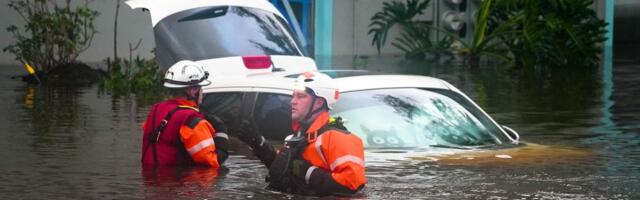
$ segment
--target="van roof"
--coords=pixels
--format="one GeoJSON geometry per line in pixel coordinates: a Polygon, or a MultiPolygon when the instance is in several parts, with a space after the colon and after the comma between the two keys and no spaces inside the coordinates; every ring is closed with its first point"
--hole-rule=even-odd
{"type": "MultiPolygon", "coordinates": [[[[426,88],[452,90],[456,92],[461,92],[441,79],[426,76],[410,75],[356,75],[358,76],[343,77],[334,79],[338,85],[340,92],[348,92],[373,89],[402,88],[426,88]]],[[[291,76],[284,76],[281,74],[268,73],[260,75],[252,75],[244,77],[239,76],[212,78],[212,84],[204,88],[204,93],[213,92],[221,92],[225,91],[232,92],[236,91],[253,92],[272,92],[284,94],[291,94],[293,87],[295,78],[291,76]]]]}

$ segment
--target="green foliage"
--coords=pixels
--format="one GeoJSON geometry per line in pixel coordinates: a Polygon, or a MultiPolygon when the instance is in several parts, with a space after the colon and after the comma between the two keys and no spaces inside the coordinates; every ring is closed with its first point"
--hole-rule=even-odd
{"type": "Polygon", "coordinates": [[[9,2],[8,6],[17,12],[24,19],[26,23],[22,29],[14,25],[8,27],[7,31],[13,34],[16,41],[2,50],[5,52],[9,52],[15,55],[16,59],[22,62],[28,62],[36,67],[37,70],[47,72],[58,66],[75,62],[80,53],[89,47],[96,32],[94,26],[95,17],[99,15],[98,11],[91,10],[88,6],[88,1],[81,5],[76,6],[72,8],[70,0],[66,0],[64,5],[60,5],[54,0],[13,0],[9,2]]]}
{"type": "Polygon", "coordinates": [[[450,56],[454,53],[462,54],[467,56],[467,60],[478,60],[480,56],[485,56],[496,57],[510,62],[510,60],[503,48],[500,48],[499,36],[508,34],[511,30],[507,28],[512,24],[505,24],[503,28],[494,29],[490,30],[486,28],[491,11],[491,4],[492,0],[483,1],[483,7],[476,18],[477,31],[474,31],[474,41],[468,42],[457,35],[428,23],[411,20],[416,16],[423,13],[430,1],[408,0],[405,3],[398,2],[384,3],[383,10],[375,14],[371,19],[369,34],[373,34],[372,45],[375,45],[379,52],[386,40],[388,31],[395,25],[399,24],[401,28],[400,36],[391,45],[405,52],[405,57],[411,59],[425,59],[427,53],[432,54],[436,60],[441,55],[446,55],[450,56]],[[431,31],[436,31],[446,35],[440,41],[433,41],[431,35],[431,31]],[[458,47],[451,46],[455,42],[460,43],[458,47]]]}
{"type": "Polygon", "coordinates": [[[478,65],[481,57],[491,57],[528,68],[538,68],[542,66],[554,67],[570,65],[585,66],[597,66],[601,49],[600,45],[605,39],[605,22],[597,18],[596,14],[592,8],[593,0],[484,0],[474,19],[475,28],[472,41],[467,41],[448,31],[424,22],[416,22],[411,19],[422,13],[427,7],[429,1],[411,0],[406,0],[406,3],[397,2],[385,3],[382,11],[375,14],[371,19],[369,34],[373,34],[372,44],[379,50],[385,44],[388,31],[396,24],[400,25],[401,34],[392,45],[404,51],[407,58],[425,59],[425,53],[445,54],[456,53],[463,55],[472,66],[478,65]],[[442,41],[433,42],[430,31],[437,31],[447,36],[442,41]]]}
{"type": "Polygon", "coordinates": [[[109,57],[104,61],[109,67],[110,70],[107,74],[100,82],[100,86],[105,89],[114,93],[130,93],[128,92],[138,93],[153,92],[161,89],[162,72],[159,67],[158,63],[154,60],[147,60],[136,57],[135,59],[131,60],[117,58],[112,61],[109,57]]]}
{"type": "Polygon", "coordinates": [[[372,41],[372,45],[375,45],[379,53],[381,48],[386,42],[388,32],[394,25],[398,24],[404,27],[407,26],[413,26],[414,22],[411,20],[416,16],[422,14],[424,10],[429,4],[429,0],[422,1],[420,0],[406,0],[406,4],[398,2],[383,2],[383,10],[375,14],[371,19],[372,21],[369,25],[370,29],[368,34],[373,34],[374,37],[372,41]]]}
{"type": "Polygon", "coordinates": [[[494,8],[493,7],[494,0],[484,0],[474,20],[475,28],[472,41],[468,42],[455,36],[452,36],[463,45],[462,47],[457,49],[458,52],[467,56],[466,59],[473,67],[479,65],[480,59],[482,57],[493,57],[511,63],[512,59],[509,55],[510,49],[504,47],[505,41],[515,37],[519,31],[512,29],[522,16],[514,15],[503,22],[493,27],[489,28],[489,20],[494,8]]]}
{"type": "Polygon", "coordinates": [[[432,27],[430,24],[413,20],[416,16],[421,15],[428,6],[430,2],[429,0],[406,0],[406,3],[396,2],[384,2],[382,11],[378,12],[371,18],[372,22],[369,25],[369,30],[368,34],[373,34],[372,45],[376,46],[378,53],[386,42],[389,30],[398,25],[400,28],[400,36],[395,38],[395,42],[392,42],[392,46],[398,48],[404,52],[406,57],[410,59],[425,59],[425,53],[432,53],[437,57],[441,54],[450,55],[450,50],[452,39],[447,37],[438,42],[434,42],[430,39],[430,35],[432,27]]]}
{"type": "Polygon", "coordinates": [[[426,58],[426,53],[430,53],[436,59],[440,57],[440,55],[452,56],[452,44],[454,40],[453,37],[449,36],[445,37],[439,41],[433,42],[430,37],[433,26],[426,24],[416,23],[405,27],[405,30],[391,45],[403,51],[407,59],[411,59],[422,60],[426,58]]]}
{"type": "Polygon", "coordinates": [[[606,22],[597,18],[595,11],[591,8],[594,0],[496,0],[496,11],[493,15],[492,24],[500,24],[516,16],[522,16],[515,26],[517,36],[505,40],[507,46],[515,53],[517,65],[527,67],[539,68],[543,66],[550,67],[575,66],[597,66],[599,62],[599,55],[601,51],[601,44],[606,38],[604,38],[606,22]]]}

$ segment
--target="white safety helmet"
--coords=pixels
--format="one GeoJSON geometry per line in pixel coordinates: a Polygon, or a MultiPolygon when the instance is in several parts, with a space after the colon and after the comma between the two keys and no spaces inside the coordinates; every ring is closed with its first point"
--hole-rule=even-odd
{"type": "Polygon", "coordinates": [[[333,106],[337,101],[339,97],[339,91],[337,86],[333,79],[327,75],[322,73],[316,72],[306,72],[300,75],[299,75],[295,82],[294,87],[295,90],[307,91],[306,89],[311,90],[315,96],[325,99],[326,102],[329,109],[332,109],[333,106]]]}
{"type": "Polygon", "coordinates": [[[184,88],[192,86],[205,86],[211,84],[211,83],[208,79],[209,74],[202,66],[195,62],[187,60],[183,60],[176,63],[168,69],[165,75],[164,82],[164,86],[168,88],[184,88]]]}

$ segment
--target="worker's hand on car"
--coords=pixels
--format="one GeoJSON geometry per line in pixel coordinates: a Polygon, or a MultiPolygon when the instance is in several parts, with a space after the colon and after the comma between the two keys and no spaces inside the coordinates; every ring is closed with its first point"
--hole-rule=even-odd
{"type": "Polygon", "coordinates": [[[208,114],[204,117],[210,122],[214,128],[216,132],[213,136],[214,136],[214,141],[219,164],[221,164],[225,162],[228,157],[228,149],[229,145],[228,138],[228,130],[223,120],[217,116],[212,114],[208,114]]]}
{"type": "Polygon", "coordinates": [[[243,120],[241,123],[238,133],[238,138],[242,141],[247,144],[251,147],[255,149],[258,147],[262,146],[262,145],[265,141],[263,140],[265,140],[258,132],[254,122],[251,120],[243,120]]]}

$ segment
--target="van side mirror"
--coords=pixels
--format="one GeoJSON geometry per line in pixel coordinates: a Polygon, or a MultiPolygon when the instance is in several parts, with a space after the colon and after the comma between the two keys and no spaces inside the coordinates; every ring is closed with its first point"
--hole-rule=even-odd
{"type": "Polygon", "coordinates": [[[518,143],[520,138],[519,134],[516,131],[509,127],[504,125],[502,125],[503,130],[507,133],[507,136],[511,139],[513,143],[518,143]]]}

